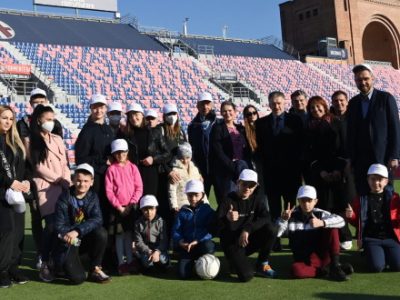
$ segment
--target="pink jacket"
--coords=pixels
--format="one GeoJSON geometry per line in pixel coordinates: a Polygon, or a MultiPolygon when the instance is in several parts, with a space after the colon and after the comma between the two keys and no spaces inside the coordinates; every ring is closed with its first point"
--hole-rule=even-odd
{"type": "Polygon", "coordinates": [[[57,200],[63,189],[69,188],[71,181],[71,174],[68,166],[65,146],[60,136],[51,133],[50,135],[46,136],[45,140],[48,150],[48,155],[45,161],[36,166],[35,174],[33,179],[38,189],[38,199],[40,212],[42,216],[45,216],[54,213],[57,200]]]}
{"type": "Polygon", "coordinates": [[[119,163],[115,162],[107,169],[105,179],[105,184],[106,194],[112,206],[117,209],[130,204],[134,204],[138,203],[143,193],[143,186],[142,179],[137,166],[129,161],[128,160],[125,166],[119,165],[119,163]]]}

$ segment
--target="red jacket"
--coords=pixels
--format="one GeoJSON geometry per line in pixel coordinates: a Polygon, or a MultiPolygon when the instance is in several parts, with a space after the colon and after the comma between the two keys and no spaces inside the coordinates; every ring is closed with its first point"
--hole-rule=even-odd
{"type": "MultiPolygon", "coordinates": [[[[368,216],[368,196],[359,196],[354,199],[352,203],[353,213],[351,218],[348,218],[348,221],[354,226],[358,228],[358,239],[360,242],[363,238],[363,230],[365,226],[368,216]]],[[[393,230],[398,242],[400,242],[400,196],[396,193],[392,191],[386,190],[384,196],[384,201],[390,201],[390,215],[385,217],[390,217],[391,222],[393,230]]]]}

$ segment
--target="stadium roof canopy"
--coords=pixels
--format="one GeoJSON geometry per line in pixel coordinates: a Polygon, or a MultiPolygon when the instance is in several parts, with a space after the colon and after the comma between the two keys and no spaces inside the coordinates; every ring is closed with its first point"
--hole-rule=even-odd
{"type": "Polygon", "coordinates": [[[296,59],[275,46],[262,43],[258,43],[249,41],[244,41],[220,39],[201,38],[185,37],[180,38],[186,43],[196,50],[198,49],[198,46],[213,46],[213,53],[216,55],[248,56],[253,57],[260,57],[280,59],[296,59]]]}
{"type": "MultiPolygon", "coordinates": [[[[96,47],[117,48],[138,49],[142,50],[165,51],[165,48],[148,36],[140,33],[133,27],[127,24],[118,24],[120,23],[94,21],[62,17],[41,15],[28,15],[21,13],[10,13],[6,11],[0,11],[0,20],[10,27],[15,32],[15,36],[6,40],[12,42],[22,42],[52,44],[69,45],[96,47]]],[[[0,24],[0,31],[9,30],[5,26],[0,24]]]]}

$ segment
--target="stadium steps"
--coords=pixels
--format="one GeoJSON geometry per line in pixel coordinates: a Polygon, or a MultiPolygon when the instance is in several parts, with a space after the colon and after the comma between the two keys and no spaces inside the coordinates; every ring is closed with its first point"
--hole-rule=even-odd
{"type": "Polygon", "coordinates": [[[346,90],[352,91],[356,95],[358,91],[352,86],[346,84],[338,78],[330,74],[328,74],[323,70],[318,67],[318,66],[311,63],[306,63],[306,64],[309,68],[313,69],[323,75],[329,78],[329,80],[333,81],[338,84],[340,85],[346,90]]]}
{"type": "Polygon", "coordinates": [[[53,105],[51,105],[52,109],[53,109],[58,120],[62,125],[70,130],[72,134],[73,134],[77,136],[79,134],[80,130],[78,127],[78,124],[72,122],[71,118],[69,118],[58,108],[53,105]]]}
{"type": "Polygon", "coordinates": [[[77,102],[77,96],[69,95],[52,80],[43,72],[30,60],[16,47],[7,42],[0,42],[0,45],[4,47],[19,63],[31,65],[31,69],[32,73],[36,77],[53,92],[54,96],[54,102],[77,102]]]}

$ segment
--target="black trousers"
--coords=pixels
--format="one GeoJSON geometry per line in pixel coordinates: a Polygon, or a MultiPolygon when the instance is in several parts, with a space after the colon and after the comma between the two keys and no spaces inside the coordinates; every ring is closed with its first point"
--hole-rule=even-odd
{"type": "Polygon", "coordinates": [[[13,252],[13,246],[14,236],[12,231],[6,231],[8,232],[4,232],[0,233],[0,273],[8,271],[8,270],[10,266],[11,259],[13,252]]]}
{"type": "Polygon", "coordinates": [[[269,223],[268,223],[256,231],[249,234],[249,244],[245,247],[241,247],[239,244],[239,237],[242,232],[237,232],[235,233],[226,231],[221,234],[221,245],[227,259],[237,273],[239,280],[246,282],[252,279],[254,275],[254,268],[247,256],[248,256],[258,251],[258,256],[257,263],[260,264],[268,260],[276,238],[277,231],[276,227],[269,223]]]}
{"type": "Polygon", "coordinates": [[[43,229],[42,220],[36,199],[32,199],[29,203],[31,218],[31,229],[35,247],[37,254],[40,254],[40,250],[42,243],[42,235],[43,229]]]}
{"type": "Polygon", "coordinates": [[[90,270],[92,270],[97,266],[101,266],[103,258],[107,243],[107,231],[103,227],[99,227],[88,234],[82,238],[81,247],[69,246],[69,247],[62,267],[67,277],[72,283],[76,284],[80,284],[84,282],[86,278],[85,270],[81,262],[80,258],[80,254],[88,253],[90,260],[90,270]]]}

